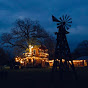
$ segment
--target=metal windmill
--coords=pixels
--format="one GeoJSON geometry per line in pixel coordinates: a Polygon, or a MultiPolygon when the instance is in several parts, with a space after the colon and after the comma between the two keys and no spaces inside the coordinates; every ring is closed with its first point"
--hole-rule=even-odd
{"type": "Polygon", "coordinates": [[[68,27],[72,27],[71,26],[72,20],[71,22],[72,18],[69,16],[65,15],[65,17],[63,14],[63,16],[59,18],[59,21],[56,17],[52,16],[52,18],[54,22],[59,22],[57,23],[58,27],[57,27],[58,29],[61,25],[62,26],[67,30],[70,28],[68,27]]]}
{"type": "Polygon", "coordinates": [[[56,17],[52,16],[52,20],[55,22],[57,22],[57,24],[58,32],[55,32],[55,35],[57,35],[57,40],[56,38],[57,41],[55,50],[55,54],[54,63],[53,70],[57,70],[57,66],[59,66],[60,73],[62,76],[63,67],[65,67],[67,71],[68,69],[69,71],[69,63],[74,71],[75,71],[74,65],[72,61],[70,50],[67,40],[66,35],[67,34],[70,32],[66,31],[71,27],[72,19],[70,16],[65,15],[64,17],[64,15],[58,19],[56,17]],[[57,63],[57,59],[60,60],[59,65],[57,63]],[[63,63],[62,64],[62,59],[65,59],[65,62],[63,63]],[[69,62],[70,60],[71,64],[69,62]]]}

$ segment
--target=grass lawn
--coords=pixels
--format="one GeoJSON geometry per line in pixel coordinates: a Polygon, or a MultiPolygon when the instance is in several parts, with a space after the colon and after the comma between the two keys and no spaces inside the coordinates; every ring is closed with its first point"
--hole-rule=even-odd
{"type": "Polygon", "coordinates": [[[88,88],[88,67],[83,67],[79,68],[76,68],[76,69],[78,76],[78,80],[75,80],[74,76],[72,72],[68,73],[64,72],[64,76],[63,74],[64,77],[62,81],[61,83],[61,80],[59,80],[59,72],[55,72],[52,76],[51,68],[30,68],[26,69],[14,70],[8,70],[8,75],[7,79],[0,79],[0,88],[88,88]]]}

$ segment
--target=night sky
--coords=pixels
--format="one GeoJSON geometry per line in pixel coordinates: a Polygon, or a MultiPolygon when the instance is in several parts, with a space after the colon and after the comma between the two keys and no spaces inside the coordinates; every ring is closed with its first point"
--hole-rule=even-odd
{"type": "Polygon", "coordinates": [[[73,50],[77,45],[77,44],[83,40],[88,40],[88,0],[0,0],[0,34],[2,34],[4,32],[9,32],[12,27],[13,27],[13,23],[14,23],[16,19],[21,18],[19,19],[30,18],[32,20],[38,20],[40,23],[47,31],[52,33],[53,36],[55,31],[56,33],[57,29],[56,27],[57,27],[56,23],[53,23],[52,20],[52,15],[53,15],[58,18],[64,14],[66,14],[70,15],[71,18],[72,16],[72,22],[73,20],[72,26],[69,31],[70,33],[71,34],[67,35],[69,43],[71,50],[73,50]]]}

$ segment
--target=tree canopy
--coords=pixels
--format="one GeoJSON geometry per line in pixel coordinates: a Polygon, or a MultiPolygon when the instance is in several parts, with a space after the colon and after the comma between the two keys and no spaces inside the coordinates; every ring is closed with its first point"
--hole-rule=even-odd
{"type": "Polygon", "coordinates": [[[74,50],[73,54],[75,58],[77,58],[83,56],[88,56],[88,40],[86,40],[82,41],[82,42],[78,44],[77,48],[74,50]]]}
{"type": "Polygon", "coordinates": [[[30,44],[33,45],[42,44],[46,45],[46,46],[49,50],[50,52],[50,49],[54,48],[54,43],[53,45],[54,41],[53,43],[54,38],[52,38],[48,32],[42,27],[41,26],[38,21],[33,21],[28,18],[24,18],[26,19],[21,20],[23,19],[17,19],[15,23],[14,22],[14,27],[12,28],[10,33],[3,33],[1,37],[2,43],[4,46],[14,47],[15,54],[16,52],[18,55],[18,51],[20,53],[21,51],[21,53],[28,48],[30,44]]]}

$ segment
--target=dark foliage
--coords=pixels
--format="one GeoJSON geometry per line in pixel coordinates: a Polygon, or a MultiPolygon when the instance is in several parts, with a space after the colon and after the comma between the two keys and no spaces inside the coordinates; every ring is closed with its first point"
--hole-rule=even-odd
{"type": "Polygon", "coordinates": [[[88,40],[86,40],[82,41],[80,44],[79,43],[77,47],[72,54],[75,59],[82,56],[88,56],[88,40]]]}
{"type": "Polygon", "coordinates": [[[29,46],[31,43],[31,45],[35,45],[39,44],[39,45],[43,44],[47,47],[49,51],[50,57],[52,57],[52,55],[54,52],[54,46],[55,42],[54,41],[54,37],[53,37],[42,27],[41,26],[38,22],[39,21],[33,21],[27,18],[22,20],[20,19],[16,20],[14,27],[12,28],[10,33],[3,33],[1,37],[2,43],[2,45],[13,48],[14,53],[17,57],[18,54],[18,56],[22,54],[29,46]]]}
{"type": "Polygon", "coordinates": [[[0,65],[4,65],[8,63],[8,56],[5,52],[3,48],[0,48],[0,65]]]}

